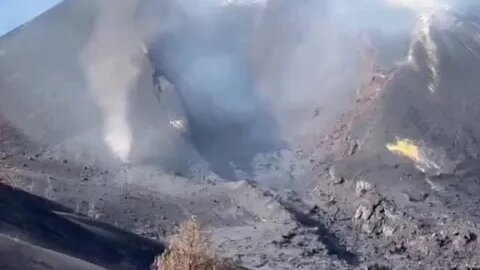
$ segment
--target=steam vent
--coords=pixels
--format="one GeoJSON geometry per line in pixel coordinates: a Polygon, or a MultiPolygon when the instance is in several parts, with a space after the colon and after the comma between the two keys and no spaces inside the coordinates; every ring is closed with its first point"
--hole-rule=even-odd
{"type": "Polygon", "coordinates": [[[31,270],[109,269],[118,270],[150,269],[183,270],[185,259],[168,269],[168,254],[175,254],[175,239],[179,224],[190,220],[206,231],[201,256],[214,256],[229,269],[312,269],[480,269],[480,35],[480,4],[472,0],[431,0],[427,1],[367,0],[66,0],[0,38],[0,269],[31,270]]]}

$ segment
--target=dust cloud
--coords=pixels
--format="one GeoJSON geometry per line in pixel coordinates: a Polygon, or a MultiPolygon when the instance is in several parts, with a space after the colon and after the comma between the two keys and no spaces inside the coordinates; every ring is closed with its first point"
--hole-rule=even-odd
{"type": "Polygon", "coordinates": [[[141,62],[144,57],[141,48],[142,44],[134,20],[134,13],[137,3],[131,0],[117,1],[99,1],[98,16],[89,42],[84,53],[84,65],[87,82],[87,86],[92,94],[103,115],[103,129],[105,142],[116,155],[124,162],[128,161],[132,145],[132,132],[128,118],[129,107],[128,98],[138,79],[141,69],[141,62]]]}

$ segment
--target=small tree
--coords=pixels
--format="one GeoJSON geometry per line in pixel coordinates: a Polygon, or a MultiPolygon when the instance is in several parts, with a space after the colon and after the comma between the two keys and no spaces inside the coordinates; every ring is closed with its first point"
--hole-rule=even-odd
{"type": "Polygon", "coordinates": [[[173,236],[170,242],[169,248],[165,251],[163,255],[157,257],[152,267],[152,270],[230,270],[234,269],[220,262],[216,259],[212,249],[210,236],[206,233],[205,233],[200,225],[193,216],[192,218],[182,224],[179,228],[177,234],[173,236]]]}

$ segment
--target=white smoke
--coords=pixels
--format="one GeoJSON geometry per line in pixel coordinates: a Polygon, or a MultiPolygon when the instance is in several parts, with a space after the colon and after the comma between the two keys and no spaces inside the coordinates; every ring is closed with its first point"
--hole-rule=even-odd
{"type": "Polygon", "coordinates": [[[128,121],[129,104],[128,100],[130,92],[134,86],[141,71],[140,65],[143,54],[140,39],[134,26],[134,14],[136,1],[124,0],[99,1],[99,15],[89,42],[84,53],[84,66],[89,88],[103,115],[103,126],[104,140],[114,154],[124,162],[128,161],[132,146],[132,131],[128,121]],[[110,8],[114,5],[115,9],[110,8]]]}
{"type": "Polygon", "coordinates": [[[458,11],[463,11],[468,10],[471,6],[479,4],[477,0],[382,0],[392,7],[397,8],[401,8],[408,9],[416,13],[422,13],[422,14],[435,12],[440,10],[444,10],[455,9],[458,11]]]}
{"type": "Polygon", "coordinates": [[[419,12],[435,9],[441,6],[445,5],[445,1],[441,0],[386,0],[388,4],[395,7],[406,8],[416,11],[421,11],[419,12]]]}

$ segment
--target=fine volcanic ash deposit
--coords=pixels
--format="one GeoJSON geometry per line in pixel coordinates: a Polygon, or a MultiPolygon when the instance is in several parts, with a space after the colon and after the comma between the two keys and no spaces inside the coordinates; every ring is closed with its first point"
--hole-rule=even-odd
{"type": "Polygon", "coordinates": [[[236,269],[479,269],[480,173],[480,3],[472,0],[430,0],[426,1],[374,0],[66,0],[37,17],[0,38],[0,269],[107,269],[118,270],[167,268],[169,258],[174,261],[181,237],[173,237],[179,228],[203,228],[205,234],[192,234],[203,243],[189,248],[210,255],[236,269]]]}

